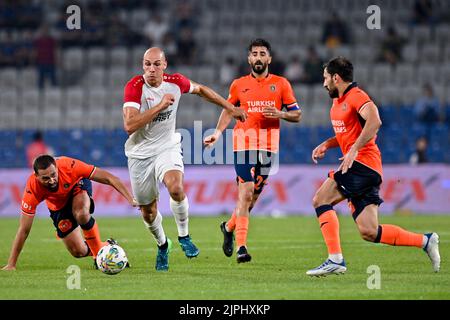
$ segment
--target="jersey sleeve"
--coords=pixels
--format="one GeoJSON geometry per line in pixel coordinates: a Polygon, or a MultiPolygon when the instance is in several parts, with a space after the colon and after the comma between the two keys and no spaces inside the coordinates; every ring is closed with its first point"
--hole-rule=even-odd
{"type": "Polygon", "coordinates": [[[287,79],[283,79],[282,96],[282,102],[283,106],[287,109],[287,111],[299,110],[300,109],[298,105],[291,85],[287,79]]]}
{"type": "Polygon", "coordinates": [[[94,173],[96,168],[94,165],[91,165],[84,162],[76,159],[71,159],[74,161],[72,165],[73,165],[73,173],[79,177],[81,178],[85,178],[90,179],[94,173]]]}
{"type": "Polygon", "coordinates": [[[21,213],[28,216],[34,216],[36,212],[36,209],[38,205],[44,199],[38,199],[32,187],[31,178],[29,178],[26,185],[23,195],[21,205],[21,213]]]}
{"type": "Polygon", "coordinates": [[[124,89],[124,91],[123,108],[128,107],[132,107],[138,109],[140,109],[141,105],[141,101],[142,91],[143,81],[142,76],[137,76],[130,80],[126,85],[124,89]]]}
{"type": "Polygon", "coordinates": [[[359,90],[354,94],[352,95],[350,101],[351,107],[355,109],[359,113],[363,106],[372,101],[365,91],[359,90]]]}
{"type": "Polygon", "coordinates": [[[179,73],[175,73],[177,74],[168,75],[164,75],[164,81],[176,84],[180,89],[181,93],[182,94],[186,93],[190,93],[193,91],[194,87],[189,79],[185,76],[179,73]]]}
{"type": "Polygon", "coordinates": [[[239,104],[238,91],[238,86],[236,80],[232,82],[231,86],[230,84],[229,95],[227,99],[230,103],[236,106],[240,105],[239,104]]]}

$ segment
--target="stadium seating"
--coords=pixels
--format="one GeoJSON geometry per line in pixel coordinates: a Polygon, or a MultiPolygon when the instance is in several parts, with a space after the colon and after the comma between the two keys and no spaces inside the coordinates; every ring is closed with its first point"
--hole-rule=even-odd
{"type": "MultiPolygon", "coordinates": [[[[197,63],[193,65],[177,65],[169,60],[169,72],[180,72],[198,82],[207,84],[226,97],[228,88],[219,82],[219,71],[226,58],[233,57],[238,65],[246,62],[246,47],[250,39],[261,36],[272,42],[277,59],[287,63],[292,56],[297,55],[303,60],[310,45],[314,45],[324,60],[336,55],[348,56],[355,64],[355,79],[370,95],[378,105],[383,123],[378,139],[385,163],[406,162],[413,151],[416,137],[425,136],[429,139],[429,159],[433,162],[450,162],[449,140],[450,134],[450,23],[443,21],[433,26],[411,24],[411,12],[414,1],[324,0],[286,0],[282,1],[262,0],[190,0],[195,12],[194,37],[197,42],[197,63]],[[382,26],[394,25],[398,33],[408,41],[403,50],[403,61],[394,66],[378,62],[380,43],[386,33],[386,28],[371,30],[364,28],[367,16],[365,10],[369,4],[383,5],[382,26]],[[322,44],[322,27],[328,17],[327,13],[338,7],[346,13],[351,32],[351,42],[332,50],[322,44]],[[414,116],[413,106],[422,93],[422,84],[431,83],[442,105],[443,120],[437,124],[419,124],[414,116]]],[[[38,71],[34,66],[14,67],[0,67],[0,167],[26,166],[24,159],[25,146],[29,143],[32,132],[38,129],[44,132],[45,141],[52,146],[57,154],[67,153],[103,165],[122,166],[127,163],[122,150],[127,135],[122,128],[122,109],[123,87],[131,77],[142,72],[141,59],[148,44],[143,41],[130,46],[122,44],[99,46],[73,45],[59,48],[58,87],[38,88],[38,71]]],[[[309,163],[311,149],[332,133],[329,121],[329,109],[331,102],[321,83],[316,85],[294,84],[293,88],[303,110],[304,118],[299,126],[283,123],[280,154],[282,163],[309,163]]],[[[177,127],[192,130],[194,121],[202,120],[203,130],[215,127],[221,109],[204,102],[199,97],[186,95],[181,99],[177,121],[177,127]]],[[[147,7],[138,7],[134,4],[115,10],[120,19],[135,33],[154,15],[147,7]]],[[[56,24],[61,6],[56,2],[40,2],[48,24],[56,24]]],[[[171,2],[164,5],[164,11],[159,12],[168,24],[176,14],[177,4],[171,2]]],[[[450,12],[450,2],[434,0],[442,12],[450,12]]],[[[21,39],[23,32],[19,27],[9,31],[14,39],[21,39]]],[[[335,162],[337,155],[334,150],[324,161],[335,162]]],[[[0,30],[0,40],[7,31],[0,30]]],[[[81,0],[81,4],[86,5],[89,1],[81,0]]],[[[104,6],[111,1],[102,0],[104,6]]]]}

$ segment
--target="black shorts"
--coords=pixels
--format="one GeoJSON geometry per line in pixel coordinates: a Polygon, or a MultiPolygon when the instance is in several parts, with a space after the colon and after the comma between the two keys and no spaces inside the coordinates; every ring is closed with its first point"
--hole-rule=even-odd
{"type": "Polygon", "coordinates": [[[250,182],[255,182],[254,193],[256,194],[260,194],[267,183],[267,181],[272,165],[277,154],[272,152],[256,150],[248,150],[246,151],[240,151],[234,152],[234,164],[237,177],[236,179],[237,183],[250,182]]]}
{"type": "Polygon", "coordinates": [[[78,227],[78,224],[73,215],[72,210],[72,204],[74,195],[78,194],[82,190],[86,191],[90,198],[90,213],[93,214],[95,207],[94,202],[92,196],[92,182],[88,179],[82,179],[73,187],[71,196],[66,204],[61,210],[55,211],[50,210],[50,216],[56,229],[58,237],[61,238],[65,237],[78,227]]]}
{"type": "Polygon", "coordinates": [[[354,221],[356,219],[365,207],[371,204],[375,204],[379,206],[383,201],[379,195],[379,191],[382,180],[380,174],[366,166],[354,160],[352,167],[348,170],[346,174],[342,174],[341,170],[334,172],[333,171],[329,173],[329,177],[335,180],[338,186],[339,191],[343,194],[344,197],[348,199],[354,221]]]}

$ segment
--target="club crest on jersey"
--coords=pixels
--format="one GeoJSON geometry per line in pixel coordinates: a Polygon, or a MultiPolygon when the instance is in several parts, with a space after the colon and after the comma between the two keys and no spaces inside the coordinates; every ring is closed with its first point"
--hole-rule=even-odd
{"type": "Polygon", "coordinates": [[[342,108],[342,111],[347,111],[348,109],[348,104],[346,103],[344,103],[341,108],[342,108]]]}
{"type": "Polygon", "coordinates": [[[270,90],[273,92],[277,91],[276,90],[276,86],[274,85],[270,85],[270,90]]]}

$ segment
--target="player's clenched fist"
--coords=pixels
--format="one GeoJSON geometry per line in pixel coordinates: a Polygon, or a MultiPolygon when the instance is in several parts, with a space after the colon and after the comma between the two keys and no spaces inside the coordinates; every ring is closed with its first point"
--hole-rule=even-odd
{"type": "Polygon", "coordinates": [[[160,104],[162,108],[163,109],[167,108],[172,105],[175,101],[175,99],[174,95],[170,94],[165,94],[162,98],[160,104]]]}
{"type": "Polygon", "coordinates": [[[243,109],[235,107],[233,107],[233,109],[231,113],[230,113],[235,119],[240,121],[245,122],[247,118],[247,114],[243,109]]]}

